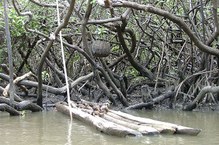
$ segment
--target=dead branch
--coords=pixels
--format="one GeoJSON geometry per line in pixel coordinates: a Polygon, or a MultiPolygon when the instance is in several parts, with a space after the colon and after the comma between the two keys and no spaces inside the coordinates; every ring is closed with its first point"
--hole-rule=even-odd
{"type": "MultiPolygon", "coordinates": [[[[16,84],[22,80],[34,74],[31,72],[29,72],[21,76],[16,78],[17,79],[14,79],[13,83],[16,84]]],[[[10,85],[9,83],[4,89],[3,94],[3,96],[8,97],[8,93],[10,85]]]]}

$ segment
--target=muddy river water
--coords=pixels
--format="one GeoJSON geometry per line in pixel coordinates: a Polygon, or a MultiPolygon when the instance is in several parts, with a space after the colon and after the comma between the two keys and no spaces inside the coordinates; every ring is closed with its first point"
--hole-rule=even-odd
{"type": "Polygon", "coordinates": [[[107,135],[101,133],[97,131],[93,128],[83,123],[76,120],[70,121],[69,117],[53,110],[48,112],[30,113],[20,117],[11,117],[6,113],[0,112],[0,145],[143,145],[147,144],[158,145],[185,145],[183,144],[192,145],[219,145],[219,113],[213,112],[187,112],[165,111],[148,111],[128,112],[137,116],[145,117],[168,122],[175,123],[195,128],[199,128],[203,130],[201,132],[198,136],[178,135],[160,135],[154,136],[132,137],[121,138],[107,135]]]}

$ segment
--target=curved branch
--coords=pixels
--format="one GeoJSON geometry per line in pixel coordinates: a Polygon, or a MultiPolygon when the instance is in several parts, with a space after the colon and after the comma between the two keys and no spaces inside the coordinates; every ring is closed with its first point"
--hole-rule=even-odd
{"type": "Polygon", "coordinates": [[[135,69],[139,71],[141,74],[142,75],[149,78],[149,79],[154,80],[154,76],[151,71],[143,67],[136,62],[131,55],[130,51],[129,50],[126,45],[122,32],[120,27],[117,27],[117,31],[119,40],[122,46],[122,47],[124,50],[127,56],[129,61],[135,69]]]}
{"type": "Polygon", "coordinates": [[[17,12],[19,16],[27,16],[28,18],[28,20],[24,23],[24,27],[26,31],[38,34],[38,35],[42,36],[47,39],[50,39],[47,35],[43,33],[36,30],[35,30],[28,28],[28,24],[29,24],[33,17],[32,13],[30,11],[28,12],[23,12],[21,13],[17,7],[15,3],[15,0],[12,0],[12,3],[14,7],[16,12],[17,12]]]}
{"type": "Polygon", "coordinates": [[[207,86],[203,88],[199,93],[195,99],[190,103],[188,105],[184,106],[183,110],[186,111],[191,111],[196,108],[199,103],[200,103],[207,93],[218,93],[219,91],[219,86],[214,87],[210,86],[207,86]]]}
{"type": "Polygon", "coordinates": [[[145,5],[136,3],[135,2],[125,1],[121,0],[121,1],[113,3],[112,4],[113,7],[125,7],[132,8],[137,10],[141,10],[155,14],[156,14],[165,18],[166,18],[175,23],[183,29],[184,31],[190,38],[201,51],[214,55],[219,57],[219,50],[213,48],[208,46],[203,43],[195,36],[193,32],[185,22],[179,17],[159,8],[157,8],[149,4],[145,5]]]}
{"type": "MultiPolygon", "coordinates": [[[[48,53],[52,46],[55,39],[53,39],[49,41],[47,46],[41,57],[39,65],[37,72],[38,76],[38,93],[37,104],[42,107],[42,75],[41,75],[43,67],[44,62],[48,54],[48,53]]],[[[67,26],[68,22],[73,11],[74,10],[75,0],[72,0],[69,7],[69,10],[68,10],[66,15],[64,19],[62,24],[58,26],[54,33],[54,34],[51,35],[57,36],[61,30],[62,29],[67,26]]]]}

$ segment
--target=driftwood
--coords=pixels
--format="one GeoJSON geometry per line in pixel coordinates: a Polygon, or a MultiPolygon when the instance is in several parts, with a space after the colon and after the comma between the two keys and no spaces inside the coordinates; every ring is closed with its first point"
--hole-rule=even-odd
{"type": "MultiPolygon", "coordinates": [[[[97,104],[93,104],[87,102],[83,104],[76,104],[73,102],[70,103],[72,104],[70,108],[66,105],[68,103],[60,102],[56,104],[57,111],[70,115],[70,113],[76,118],[84,122],[89,124],[94,127],[98,130],[104,133],[117,136],[125,136],[130,135],[134,136],[149,135],[164,133],[173,134],[178,134],[197,135],[201,130],[170,123],[163,122],[145,118],[138,117],[124,113],[123,112],[110,110],[109,109],[104,113],[102,115],[98,109],[99,113],[94,109],[97,104]]],[[[101,108],[101,104],[100,107],[98,108],[101,108]]]]}

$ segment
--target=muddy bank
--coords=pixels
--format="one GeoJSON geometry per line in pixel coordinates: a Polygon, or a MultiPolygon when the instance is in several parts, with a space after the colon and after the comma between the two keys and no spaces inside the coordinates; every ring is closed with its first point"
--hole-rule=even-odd
{"type": "MultiPolygon", "coordinates": [[[[218,110],[217,103],[213,103],[207,98],[201,98],[206,94],[201,91],[196,96],[198,97],[190,96],[188,98],[188,94],[182,93],[178,88],[174,86],[166,87],[161,83],[152,83],[146,80],[138,80],[134,82],[130,83],[126,86],[119,88],[122,90],[117,90],[118,92],[116,92],[112,89],[106,89],[107,93],[104,89],[98,87],[95,81],[91,80],[84,83],[84,80],[91,79],[92,73],[85,76],[81,77],[70,83],[70,96],[71,100],[77,103],[82,99],[91,102],[100,103],[104,103],[109,102],[111,107],[115,110],[121,110],[150,109],[158,109],[156,110],[172,109],[188,111],[196,110],[218,110]],[[198,103],[194,103],[197,99],[199,98],[198,103]],[[117,94],[119,92],[122,94],[117,94]]],[[[24,79],[16,82],[17,87],[15,97],[15,103],[19,104],[19,102],[28,101],[31,103],[37,104],[37,88],[38,84],[36,81],[24,79]]],[[[53,86],[52,84],[46,83],[49,85],[43,84],[43,100],[42,104],[44,109],[49,110],[53,108],[57,102],[62,101],[67,101],[66,90],[67,90],[66,86],[61,87],[53,86]]],[[[0,88],[1,93],[7,92],[7,83],[3,83],[0,85],[5,86],[0,88]]],[[[1,78],[8,81],[9,79],[8,75],[0,73],[1,78]]],[[[1,102],[0,103],[4,103],[10,106],[10,101],[6,100],[1,102]]]]}
{"type": "MultiPolygon", "coordinates": [[[[119,98],[114,95],[116,103],[117,104],[113,104],[107,97],[107,96],[102,95],[100,98],[101,93],[99,91],[95,92],[95,91],[90,94],[89,95],[89,90],[85,90],[83,91],[83,95],[74,95],[72,94],[71,98],[75,103],[80,102],[80,98],[81,99],[88,101],[98,103],[103,103],[110,102],[110,108],[114,110],[123,110],[121,111],[133,110],[174,110],[178,111],[183,109],[188,103],[182,103],[182,100],[177,100],[174,105],[174,100],[173,102],[175,93],[173,89],[169,88],[170,89],[161,88],[156,90],[160,90],[155,93],[153,92],[153,88],[150,88],[150,92],[151,92],[148,98],[145,98],[145,95],[142,95],[142,90],[138,88],[134,90],[132,94],[128,94],[127,97],[130,106],[126,107],[120,103],[119,98]]],[[[44,109],[49,110],[54,109],[55,105],[55,103],[62,101],[67,101],[67,96],[65,95],[43,94],[44,97],[43,101],[43,105],[44,109]]],[[[196,108],[191,111],[199,111],[203,112],[214,111],[219,111],[219,105],[215,103],[216,104],[210,103],[200,103],[196,108]]],[[[32,95],[31,101],[36,102],[36,95],[32,95]]]]}

